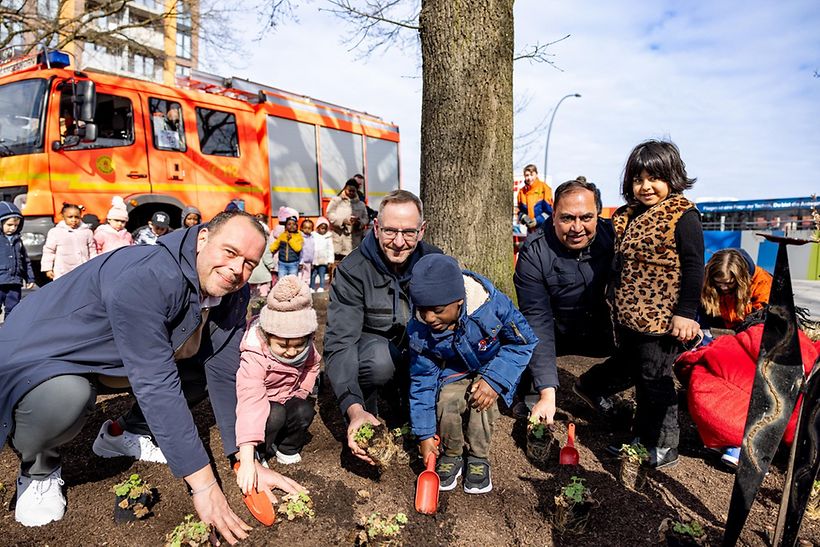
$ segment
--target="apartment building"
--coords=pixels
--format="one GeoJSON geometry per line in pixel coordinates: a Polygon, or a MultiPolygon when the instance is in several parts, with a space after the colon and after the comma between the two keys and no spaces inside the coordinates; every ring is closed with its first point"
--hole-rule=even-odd
{"type": "MultiPolygon", "coordinates": [[[[188,76],[197,65],[199,51],[197,0],[125,0],[125,6],[121,7],[123,0],[16,0],[11,0],[9,4],[25,13],[28,23],[22,23],[28,28],[41,28],[51,22],[66,26],[83,25],[88,31],[84,35],[95,35],[93,40],[73,42],[61,48],[74,56],[78,67],[154,81],[173,86],[176,76],[188,76]]],[[[23,45],[36,34],[32,32],[17,37],[12,45],[23,45]]],[[[59,41],[55,36],[48,45],[55,46],[59,41]]]]}

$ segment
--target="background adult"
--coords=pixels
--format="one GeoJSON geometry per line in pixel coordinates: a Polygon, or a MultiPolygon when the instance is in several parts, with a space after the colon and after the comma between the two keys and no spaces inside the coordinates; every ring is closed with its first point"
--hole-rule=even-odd
{"type": "Polygon", "coordinates": [[[334,248],[337,262],[341,260],[361,244],[365,227],[368,223],[367,211],[363,202],[359,199],[358,190],[358,182],[354,179],[349,179],[340,194],[333,197],[328,205],[325,215],[331,224],[334,248]]]}
{"type": "Polygon", "coordinates": [[[331,287],[324,347],[326,371],[342,411],[348,420],[348,445],[356,456],[368,462],[373,463],[353,440],[354,432],[365,422],[378,424],[377,392],[398,374],[403,378],[407,376],[408,354],[405,328],[410,316],[410,304],[407,292],[414,264],[424,255],[442,251],[422,241],[425,229],[422,204],[418,197],[406,190],[396,190],[383,197],[373,231],[366,235],[361,246],[349,254],[337,267],[331,287]]]}
{"type": "MultiPolygon", "coordinates": [[[[540,230],[529,236],[518,256],[514,279],[519,306],[539,340],[528,369],[521,381],[519,393],[525,397],[533,415],[549,423],[553,422],[555,410],[555,390],[559,384],[556,359],[560,355],[611,356],[614,351],[613,329],[606,300],[606,287],[610,277],[614,248],[614,233],[610,221],[600,218],[601,203],[598,188],[583,177],[562,184],[556,189],[553,215],[544,222],[540,230]]],[[[608,401],[596,396],[581,396],[597,410],[604,410],[608,401]]],[[[586,388],[587,380],[597,388],[599,382],[612,383],[615,379],[583,378],[580,384],[586,388]]],[[[610,394],[621,390],[614,387],[604,390],[610,394]]],[[[586,390],[576,389],[581,394],[586,390]]]]}
{"type": "Polygon", "coordinates": [[[518,192],[518,218],[520,223],[526,225],[529,230],[533,230],[541,226],[546,219],[553,213],[553,202],[551,189],[537,175],[537,166],[530,164],[523,169],[524,185],[518,192]]]}
{"type": "MultiPolygon", "coordinates": [[[[0,333],[0,448],[8,439],[21,456],[21,469],[17,484],[16,520],[31,527],[62,519],[66,504],[62,491],[60,446],[77,436],[94,406],[99,386],[128,385],[138,401],[125,421],[126,430],[143,419],[145,429],[157,441],[174,475],[185,479],[191,489],[193,505],[202,521],[212,523],[229,543],[245,537],[249,527],[231,510],[217,482],[188,405],[209,396],[227,455],[235,454],[236,373],[239,363],[239,345],[244,331],[248,292],[243,287],[260,258],[265,244],[264,232],[252,216],[240,211],[220,213],[207,225],[176,232],[155,246],[128,246],[87,263],[24,299],[0,333]]],[[[300,487],[282,476],[259,466],[259,487],[264,490],[276,486],[292,492],[300,487]]],[[[118,447],[128,449],[126,433],[106,430],[95,441],[95,453],[101,446],[112,452],[118,447]]]]}

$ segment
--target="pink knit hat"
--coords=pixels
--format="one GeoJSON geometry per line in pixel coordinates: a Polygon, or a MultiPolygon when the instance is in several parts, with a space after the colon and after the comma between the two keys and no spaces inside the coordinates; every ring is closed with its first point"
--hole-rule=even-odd
{"type": "Polygon", "coordinates": [[[284,225],[289,217],[296,217],[297,221],[299,218],[299,214],[297,210],[290,207],[285,206],[281,206],[278,211],[277,217],[280,224],[284,225]]]}
{"type": "Polygon", "coordinates": [[[295,275],[288,275],[279,279],[268,295],[266,306],[261,310],[259,318],[261,328],[267,333],[284,338],[300,338],[314,333],[318,327],[316,313],[312,306],[312,299],[308,286],[295,275]]]}
{"type": "Polygon", "coordinates": [[[329,228],[330,226],[328,219],[322,216],[321,216],[319,217],[318,217],[315,224],[315,225],[317,229],[320,225],[324,224],[328,225],[329,228]]]}
{"type": "Polygon", "coordinates": [[[127,222],[129,217],[126,205],[122,197],[118,196],[114,196],[112,199],[112,206],[105,217],[109,220],[119,220],[127,222]]]}

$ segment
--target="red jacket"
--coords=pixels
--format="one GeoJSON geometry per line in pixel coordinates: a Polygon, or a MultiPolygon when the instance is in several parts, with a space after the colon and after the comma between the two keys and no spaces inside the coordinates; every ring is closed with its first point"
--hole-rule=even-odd
{"type": "MultiPolygon", "coordinates": [[[[764,324],[758,324],[734,336],[722,336],[709,345],[694,351],[684,353],[678,360],[675,366],[676,375],[686,387],[689,411],[697,427],[704,444],[708,447],[721,448],[729,446],[741,446],[764,324]]],[[[820,342],[813,343],[800,331],[799,338],[805,373],[807,377],[820,354],[820,342]]],[[[802,396],[800,397],[784,434],[784,441],[788,444],[792,443],[802,396]]]]}

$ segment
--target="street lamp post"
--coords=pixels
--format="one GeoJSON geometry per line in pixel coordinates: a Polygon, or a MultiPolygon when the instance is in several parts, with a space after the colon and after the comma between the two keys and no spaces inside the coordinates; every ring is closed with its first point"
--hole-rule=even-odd
{"type": "Polygon", "coordinates": [[[551,118],[549,123],[548,128],[545,151],[544,170],[544,181],[546,182],[548,173],[547,169],[548,163],[548,155],[550,139],[551,132],[554,119],[557,111],[562,102],[568,98],[575,97],[580,99],[581,95],[576,93],[574,94],[569,94],[561,98],[558,102],[553,110],[551,118]]]}

